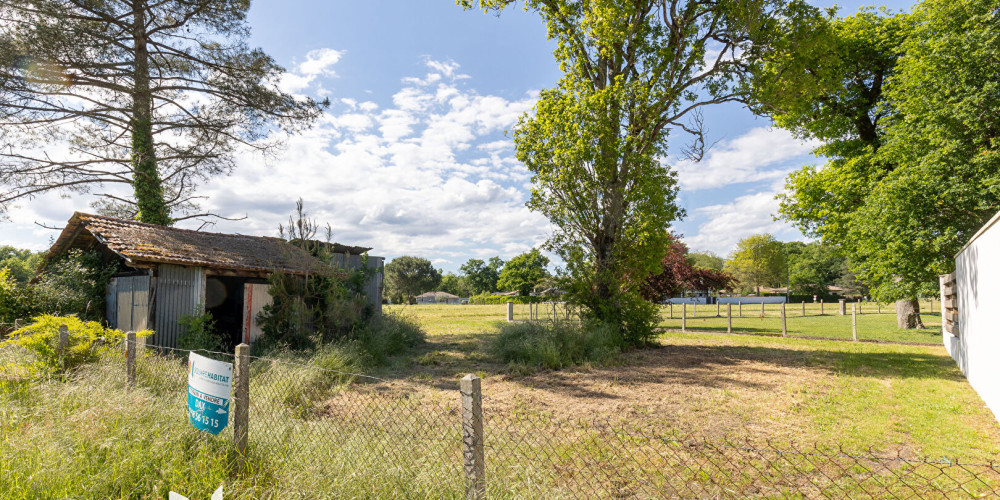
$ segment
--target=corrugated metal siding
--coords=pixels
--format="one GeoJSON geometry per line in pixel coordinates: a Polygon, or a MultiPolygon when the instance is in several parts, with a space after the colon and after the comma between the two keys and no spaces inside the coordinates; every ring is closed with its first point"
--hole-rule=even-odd
{"type": "Polygon", "coordinates": [[[112,278],[106,290],[106,316],[107,324],[112,328],[117,328],[118,321],[117,320],[117,309],[118,305],[117,296],[117,278],[112,278]]]}
{"type": "Polygon", "coordinates": [[[179,318],[184,315],[201,314],[203,310],[206,277],[204,268],[169,265],[159,265],[159,274],[156,284],[156,296],[155,333],[151,344],[166,347],[176,347],[182,329],[178,322],[179,318]]]}
{"type": "Polygon", "coordinates": [[[251,284],[249,283],[244,285],[244,307],[243,330],[243,343],[250,344],[263,334],[258,321],[258,315],[263,312],[264,306],[270,305],[273,301],[273,297],[269,294],[270,285],[266,284],[251,284]]]}
{"type": "Polygon", "coordinates": [[[139,331],[147,329],[150,309],[150,276],[129,276],[127,277],[117,277],[112,279],[108,289],[108,318],[109,324],[122,331],[139,331]]]}
{"type": "MultiPolygon", "coordinates": [[[[380,257],[368,256],[368,267],[376,271],[371,280],[366,284],[365,293],[368,303],[374,307],[380,314],[382,309],[384,258],[380,257]]],[[[358,255],[334,254],[332,260],[332,264],[336,267],[352,271],[362,268],[363,262],[363,257],[358,255]]]]}

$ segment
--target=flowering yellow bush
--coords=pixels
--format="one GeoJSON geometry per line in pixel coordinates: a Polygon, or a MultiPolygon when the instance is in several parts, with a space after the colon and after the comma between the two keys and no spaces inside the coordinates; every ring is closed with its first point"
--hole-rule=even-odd
{"type": "MultiPolygon", "coordinates": [[[[100,323],[93,321],[82,321],[76,315],[60,316],[45,315],[34,318],[31,324],[13,332],[8,339],[0,344],[0,349],[18,347],[30,353],[34,359],[26,360],[30,366],[30,370],[35,373],[53,373],[96,360],[102,352],[118,346],[125,337],[125,333],[120,330],[104,328],[100,323]],[[66,324],[69,335],[68,347],[61,364],[57,349],[59,328],[66,324]]],[[[152,331],[146,330],[137,333],[137,337],[145,337],[151,335],[152,331]]],[[[0,371],[12,368],[12,365],[19,365],[23,368],[24,363],[15,363],[0,367],[0,371]]]]}

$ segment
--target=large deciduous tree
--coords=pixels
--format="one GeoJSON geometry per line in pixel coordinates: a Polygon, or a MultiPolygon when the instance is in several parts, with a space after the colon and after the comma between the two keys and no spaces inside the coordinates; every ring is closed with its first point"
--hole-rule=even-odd
{"type": "Polygon", "coordinates": [[[910,15],[863,11],[851,17],[824,19],[812,44],[825,50],[789,52],[790,57],[775,60],[759,78],[761,108],[780,125],[826,143],[817,151],[830,159],[823,168],[806,167],[788,178],[780,213],[808,233],[841,246],[859,279],[869,285],[876,299],[897,301],[897,317],[900,328],[922,327],[916,297],[936,292],[936,275],[953,269],[953,254],[1000,205],[998,188],[997,117],[1000,112],[995,65],[985,64],[1000,56],[996,34],[998,23],[995,2],[983,0],[942,1],[925,0],[910,15]]]}
{"type": "Polygon", "coordinates": [[[529,252],[518,255],[507,261],[499,276],[497,285],[498,289],[509,291],[516,291],[522,296],[529,296],[536,285],[537,285],[550,275],[546,268],[549,263],[549,258],[541,254],[536,248],[529,252]]]}
{"type": "Polygon", "coordinates": [[[749,287],[755,288],[759,295],[761,286],[775,286],[785,281],[788,271],[787,262],[782,243],[778,241],[770,234],[758,234],[741,239],[725,264],[725,271],[733,275],[740,284],[749,287]]]}
{"type": "Polygon", "coordinates": [[[177,219],[198,215],[196,185],[212,176],[229,173],[234,166],[233,151],[242,144],[267,155],[280,143],[266,140],[277,126],[292,131],[313,121],[322,105],[278,91],[277,84],[283,70],[269,56],[246,45],[248,0],[27,0],[0,2],[0,184],[0,215],[13,203],[50,191],[89,192],[99,195],[98,210],[157,224],[169,224],[177,219]]]}
{"type": "MultiPolygon", "coordinates": [[[[698,111],[705,105],[738,100],[745,94],[744,78],[755,64],[757,54],[786,23],[782,20],[809,8],[800,3],[771,0],[639,0],[628,2],[608,0],[525,0],[524,7],[537,13],[547,22],[549,37],[558,42],[555,54],[564,75],[555,88],[542,91],[532,115],[523,116],[514,132],[518,159],[532,171],[534,185],[528,207],[545,214],[557,229],[548,244],[565,262],[573,283],[567,291],[571,300],[583,304],[591,318],[619,329],[626,343],[641,343],[650,337],[657,311],[637,293],[648,275],[658,271],[669,224],[684,213],[676,204],[676,174],[663,164],[669,131],[679,129],[694,133],[694,144],[686,152],[700,158],[704,144],[698,111]]],[[[458,0],[460,5],[498,11],[512,4],[514,0],[458,0]]]]}
{"type": "Polygon", "coordinates": [[[464,274],[465,280],[467,285],[474,294],[480,294],[493,292],[497,291],[497,284],[500,273],[504,265],[504,261],[498,257],[492,257],[486,262],[480,259],[470,259],[459,268],[464,274]]]}

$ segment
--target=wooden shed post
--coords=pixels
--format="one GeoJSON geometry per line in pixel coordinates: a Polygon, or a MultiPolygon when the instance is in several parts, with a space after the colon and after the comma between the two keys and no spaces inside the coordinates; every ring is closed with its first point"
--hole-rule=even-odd
{"type": "Polygon", "coordinates": [[[467,480],[466,498],[478,500],[485,497],[485,464],[482,404],[481,379],[473,374],[469,374],[461,379],[460,386],[462,413],[462,437],[464,468],[467,480]]]}
{"type": "Polygon", "coordinates": [[[127,387],[131,389],[135,386],[136,376],[136,361],[137,345],[135,332],[130,331],[126,333],[125,347],[126,351],[126,377],[127,387]]]}
{"type": "Polygon", "coordinates": [[[234,439],[237,455],[237,470],[241,473],[246,470],[246,458],[248,442],[249,414],[249,369],[250,361],[249,356],[250,346],[244,342],[236,346],[235,353],[233,410],[234,439]]]}
{"type": "Polygon", "coordinates": [[[505,304],[507,304],[507,322],[511,324],[514,320],[514,305],[512,301],[509,301],[505,304]]]}

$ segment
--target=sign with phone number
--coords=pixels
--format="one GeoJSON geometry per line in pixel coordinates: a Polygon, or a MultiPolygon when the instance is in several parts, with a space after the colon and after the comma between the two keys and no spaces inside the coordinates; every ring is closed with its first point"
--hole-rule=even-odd
{"type": "Polygon", "coordinates": [[[229,407],[232,382],[233,365],[208,358],[194,353],[189,353],[189,371],[188,406],[189,420],[195,428],[213,434],[218,434],[228,425],[229,407]]]}

